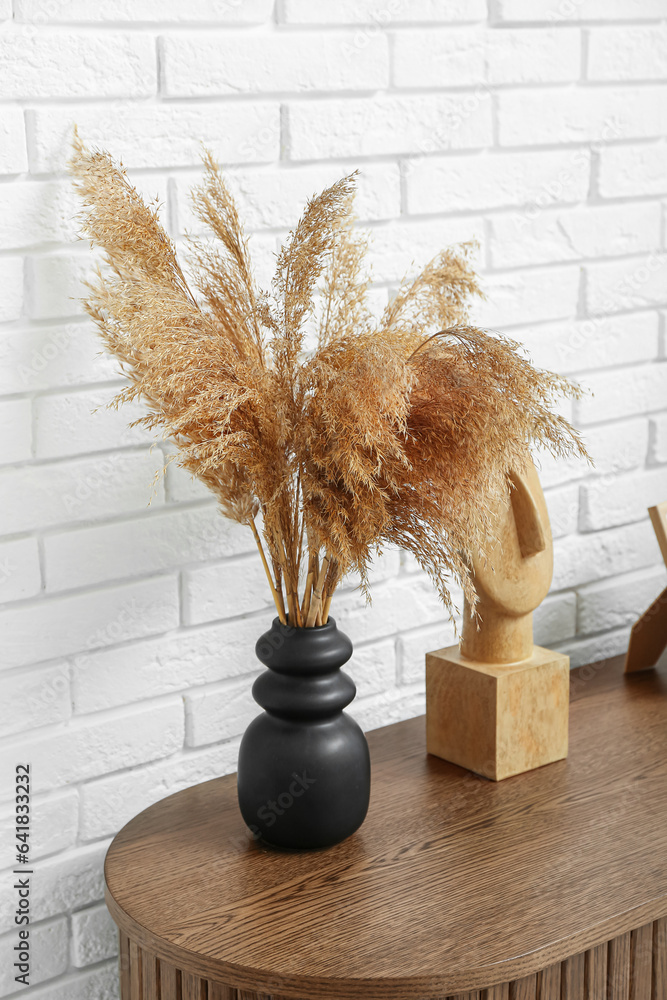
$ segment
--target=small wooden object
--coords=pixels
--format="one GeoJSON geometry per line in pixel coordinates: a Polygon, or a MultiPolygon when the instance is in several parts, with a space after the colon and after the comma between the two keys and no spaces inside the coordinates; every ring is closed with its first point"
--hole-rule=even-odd
{"type": "Polygon", "coordinates": [[[466,604],[461,644],[426,654],[427,751],[496,781],[565,758],[568,750],[568,715],[569,657],[533,644],[532,613],[548,593],[553,571],[553,546],[547,510],[536,469],[531,461],[524,472],[511,474],[513,487],[496,516],[496,538],[483,559],[474,560],[473,570],[481,624],[479,630],[466,604]]]}
{"type": "MultiPolygon", "coordinates": [[[[636,622],[632,628],[625,664],[625,672],[630,673],[650,668],[656,664],[667,647],[667,589],[666,587],[636,622]]],[[[667,566],[667,501],[648,509],[664,561],[667,566]]]]}

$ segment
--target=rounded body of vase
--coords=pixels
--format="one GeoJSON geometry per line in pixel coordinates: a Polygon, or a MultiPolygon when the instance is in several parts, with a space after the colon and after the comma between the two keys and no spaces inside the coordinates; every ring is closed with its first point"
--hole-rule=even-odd
{"type": "Polygon", "coordinates": [[[352,641],[337,628],[333,617],[324,626],[297,628],[281,624],[278,618],[256,644],[256,654],[269,669],[253,683],[253,697],[265,711],[250,723],[241,741],[238,765],[238,797],[242,816],[254,836],[271,845],[291,849],[323,848],[339,842],[357,830],[367,814],[370,792],[370,756],[365,736],[356,722],[343,711],[357,693],[352,679],[339,669],[352,656],[352,641]]]}

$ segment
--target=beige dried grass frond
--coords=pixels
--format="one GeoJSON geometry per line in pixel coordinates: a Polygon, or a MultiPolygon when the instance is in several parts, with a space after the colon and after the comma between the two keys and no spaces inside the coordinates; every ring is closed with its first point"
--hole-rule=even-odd
{"type": "Polygon", "coordinates": [[[474,297],[484,298],[471,263],[471,258],[479,248],[475,241],[470,241],[453,248],[442,250],[415,279],[403,281],[394,299],[387,305],[380,324],[379,333],[403,338],[405,342],[418,346],[430,335],[438,331],[466,325],[468,321],[470,300],[474,297]]]}
{"type": "Polygon", "coordinates": [[[372,325],[372,317],[367,304],[367,295],[370,284],[370,271],[364,267],[368,248],[368,236],[354,229],[350,197],[350,205],[345,214],[337,221],[334,231],[334,242],[324,276],[322,294],[322,311],[318,333],[318,345],[321,349],[332,340],[340,337],[352,330],[359,334],[369,331],[372,325]]]}
{"type": "Polygon", "coordinates": [[[312,312],[315,287],[335,247],[336,235],[341,232],[340,223],[350,213],[356,175],[354,173],[341,179],[318,195],[310,199],[300,220],[278,257],[274,282],[277,294],[282,301],[282,329],[276,332],[273,342],[273,349],[278,367],[286,372],[292,372],[297,365],[303,342],[303,323],[312,312]]]}
{"type": "Polygon", "coordinates": [[[76,137],[71,169],[85,206],[83,233],[104,252],[104,264],[91,283],[86,305],[110,351],[118,358],[129,382],[115,402],[141,397],[149,408],[142,422],[176,441],[181,465],[204,482],[216,496],[223,514],[252,528],[281,620],[306,628],[326,622],[335,588],[352,569],[366,587],[371,559],[387,543],[407,548],[431,577],[451,614],[451,581],[459,582],[473,607],[476,600],[468,569],[471,555],[483,550],[492,528],[491,510],[507,488],[507,471],[522,465],[532,444],[544,445],[557,455],[586,454],[577,432],[552,409],[560,395],[576,395],[579,390],[564,378],[533,368],[515,343],[470,326],[468,304],[481,293],[471,262],[473,245],[443,251],[414,280],[404,282],[376,325],[367,307],[366,239],[353,228],[352,201],[356,175],[345,177],[312,199],[279,256],[272,296],[256,288],[246,239],[234,200],[215,161],[205,152],[203,181],[193,191],[193,208],[210,235],[189,241],[196,294],[192,292],[155,207],[146,206],[123,172],[104,151],[88,151],[76,137]],[[304,354],[304,331],[318,295],[321,299],[317,348],[304,354]]]}
{"type": "Polygon", "coordinates": [[[192,190],[191,196],[195,214],[217,240],[219,245],[194,240],[190,241],[196,268],[197,284],[214,316],[239,351],[247,350],[250,345],[261,359],[263,351],[263,336],[260,315],[260,296],[256,289],[248,250],[248,246],[235,203],[225,183],[219,166],[213,159],[209,151],[204,150],[203,159],[205,170],[204,182],[192,190]]]}

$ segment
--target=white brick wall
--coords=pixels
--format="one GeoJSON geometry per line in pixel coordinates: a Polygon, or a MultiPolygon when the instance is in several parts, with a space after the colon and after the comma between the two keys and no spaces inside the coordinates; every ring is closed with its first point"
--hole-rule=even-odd
{"type": "MultiPolygon", "coordinates": [[[[50,980],[67,970],[69,962],[68,920],[63,916],[50,920],[37,923],[31,928],[30,945],[32,956],[31,983],[37,984],[50,980]]],[[[17,934],[13,931],[0,936],[0,997],[14,992],[15,983],[14,978],[14,963],[17,959],[14,949],[17,943],[17,934]]]]}
{"type": "MultiPolygon", "coordinates": [[[[253,642],[272,617],[252,537],[220,517],[210,496],[173,464],[158,485],[153,484],[172,448],[127,424],[140,408],[117,413],[103,406],[120,384],[117,364],[105,356],[79,301],[93,257],[74,237],[75,201],[65,173],[73,121],[85,139],[121,156],[138,188],[161,201],[164,222],[177,239],[199,227],[188,206],[188,189],[198,177],[201,139],[224,164],[248,226],[262,281],[270,274],[276,248],[308,196],[351,169],[360,168],[357,216],[373,233],[374,299],[380,306],[410,265],[421,266],[443,245],[476,236],[487,301],[476,307],[476,319],[523,342],[536,363],[580,379],[592,392],[565,410],[582,429],[597,467],[543,458],[542,473],[556,542],[553,590],[535,616],[536,638],[584,662],[622,650],[632,621],[666,581],[645,506],[667,497],[667,14],[662,0],[191,0],[0,0],[0,775],[0,876],[13,864],[10,774],[17,761],[32,760],[35,786],[32,839],[36,870],[33,984],[23,995],[51,1000],[111,1000],[117,996],[114,932],[102,902],[101,864],[109,840],[136,811],[181,788],[235,769],[239,736],[255,709],[249,689],[258,669],[253,642]]],[[[367,728],[423,711],[423,653],[455,638],[432,589],[410,558],[389,551],[375,569],[374,605],[368,609],[347,580],[334,611],[357,647],[350,669],[359,691],[353,711],[367,728]]],[[[0,890],[0,954],[11,944],[11,900],[0,890]]],[[[15,992],[3,958],[0,997],[15,992]]]]}

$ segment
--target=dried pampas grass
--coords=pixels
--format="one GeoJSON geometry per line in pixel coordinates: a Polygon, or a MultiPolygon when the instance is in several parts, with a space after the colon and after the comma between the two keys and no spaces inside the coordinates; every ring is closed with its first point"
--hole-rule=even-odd
{"type": "Polygon", "coordinates": [[[540,443],[558,455],[586,453],[576,431],[551,408],[560,395],[577,396],[577,388],[559,376],[536,369],[519,354],[519,345],[470,326],[467,303],[480,292],[467,245],[440,253],[412,283],[405,282],[376,324],[366,303],[365,241],[351,226],[355,175],[345,177],[310,201],[279,257],[271,293],[258,290],[236,207],[217,165],[206,153],[204,182],[192,192],[194,209],[215,241],[189,241],[197,287],[189,288],[172,243],[158,221],[157,208],[147,206],[106,151],[88,151],[77,137],[70,167],[85,207],[83,234],[104,251],[104,265],[90,284],[86,306],[110,351],[119,359],[129,382],[114,403],[142,397],[150,411],[140,422],[160,429],[178,445],[180,464],[204,482],[217,498],[224,515],[251,527],[281,621],[308,628],[326,622],[334,590],[345,574],[354,569],[366,587],[371,557],[389,543],[408,549],[429,574],[451,614],[450,580],[459,582],[472,607],[476,600],[468,569],[470,554],[482,551],[491,531],[491,510],[507,488],[507,471],[523,466],[531,443],[540,443]],[[316,349],[304,351],[304,328],[314,320],[314,294],[321,299],[316,349]]]}

